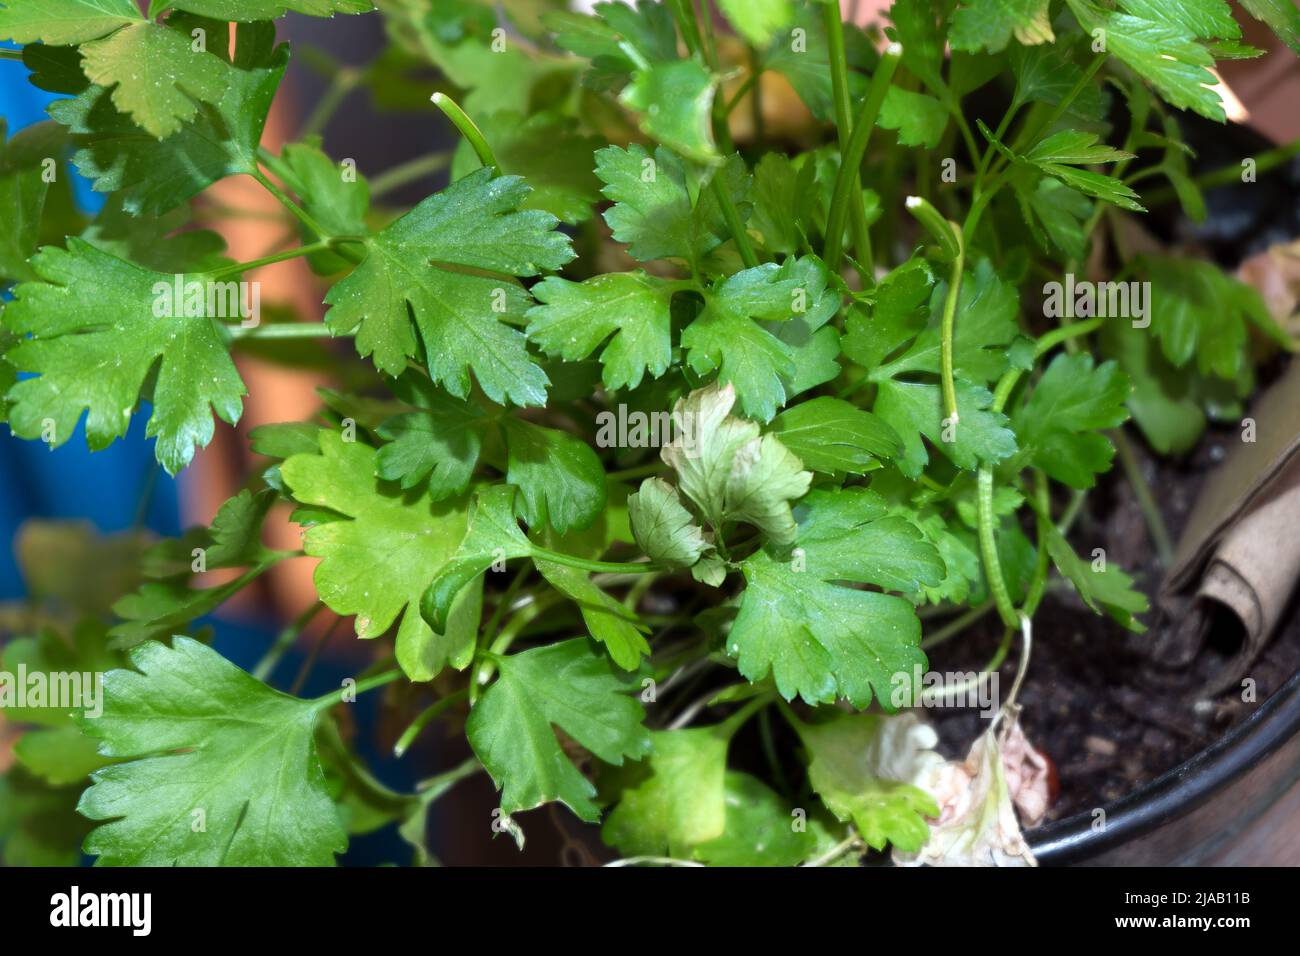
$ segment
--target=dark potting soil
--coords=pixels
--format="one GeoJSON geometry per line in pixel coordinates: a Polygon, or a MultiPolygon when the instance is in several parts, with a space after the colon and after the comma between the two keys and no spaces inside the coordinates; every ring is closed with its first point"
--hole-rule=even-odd
{"type": "MultiPolygon", "coordinates": [[[[1214,620],[1206,646],[1186,665],[1168,667],[1155,648],[1181,622],[1155,601],[1162,573],[1147,526],[1130,485],[1119,466],[1088,497],[1070,538],[1079,553],[1087,557],[1095,546],[1132,575],[1151,600],[1147,632],[1137,635],[1090,611],[1068,586],[1051,586],[1034,620],[1032,659],[1017,701],[1023,705],[1022,721],[1031,742],[1050,757],[1057,769],[1060,791],[1047,816],[1048,821],[1090,810],[1129,793],[1196,754],[1260,706],[1300,665],[1300,618],[1295,602],[1260,657],[1242,673],[1254,681],[1253,701],[1236,680],[1228,690],[1215,696],[1206,692],[1241,645],[1240,626],[1229,616],[1214,620]]],[[[1195,451],[1180,461],[1162,460],[1146,452],[1136,437],[1132,442],[1171,533],[1176,541],[1207,475],[1240,439],[1239,427],[1212,428],[1195,451]]],[[[991,614],[978,625],[934,648],[929,655],[932,671],[978,670],[992,655],[1003,633],[996,615],[991,614]]],[[[930,710],[946,756],[959,756],[987,725],[975,710],[930,710]]],[[[1000,669],[1001,689],[1009,690],[1017,666],[1017,646],[1000,669]]]]}

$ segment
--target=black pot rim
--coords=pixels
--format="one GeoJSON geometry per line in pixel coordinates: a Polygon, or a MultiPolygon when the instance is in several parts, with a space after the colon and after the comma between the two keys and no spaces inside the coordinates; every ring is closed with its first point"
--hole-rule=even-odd
{"type": "Polygon", "coordinates": [[[1026,833],[1035,856],[1042,864],[1057,865],[1083,862],[1117,846],[1144,835],[1194,810],[1278,749],[1300,731],[1300,671],[1275,692],[1257,710],[1213,744],[1181,764],[1123,798],[1103,806],[1106,824],[1104,829],[1094,830],[1094,811],[1086,811],[1026,833]]]}

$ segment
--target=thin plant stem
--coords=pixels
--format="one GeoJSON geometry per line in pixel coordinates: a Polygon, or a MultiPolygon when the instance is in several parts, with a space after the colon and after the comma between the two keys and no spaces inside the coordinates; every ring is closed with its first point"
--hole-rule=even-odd
{"type": "Polygon", "coordinates": [[[258,168],[254,168],[250,175],[258,182],[310,231],[322,239],[328,239],[330,235],[310,214],[284,192],[258,168]]]}
{"type": "Polygon", "coordinates": [[[456,127],[461,134],[470,144],[482,165],[486,167],[497,168],[498,166],[495,156],[482,132],[458,104],[451,98],[439,91],[431,96],[431,101],[456,127]]]}
{"type": "Polygon", "coordinates": [[[305,246],[301,246],[264,256],[247,262],[239,262],[218,268],[206,274],[211,278],[217,280],[255,270],[262,267],[328,250],[333,244],[332,240],[326,239],[305,246]]]}
{"type": "Polygon", "coordinates": [[[287,322],[268,325],[245,327],[237,325],[227,326],[230,336],[234,340],[275,340],[325,338],[334,337],[335,333],[329,326],[320,322],[287,322]]]}
{"type": "Polygon", "coordinates": [[[321,652],[327,644],[342,620],[341,617],[336,616],[314,644],[299,670],[291,687],[289,693],[294,696],[299,693],[313,670],[321,652]]]}
{"type": "MultiPolygon", "coordinates": [[[[399,668],[395,668],[357,682],[351,692],[357,696],[396,681],[403,677],[403,673],[399,668]]],[[[342,702],[346,688],[339,688],[312,700],[311,703],[318,709],[324,709],[342,702]]]]}
{"type": "Polygon", "coordinates": [[[759,261],[754,251],[734,201],[725,183],[721,168],[714,172],[709,186],[713,193],[734,240],[743,263],[748,268],[753,268],[759,265],[759,261]]]}
{"type": "Polygon", "coordinates": [[[1172,566],[1174,551],[1172,540],[1151,488],[1142,473],[1140,464],[1130,441],[1121,428],[1111,432],[1111,437],[1117,449],[1122,466],[1133,490],[1136,500],[1145,520],[1159,559],[1164,567],[1172,566]]]}
{"type": "MultiPolygon", "coordinates": [[[[843,24],[838,3],[827,3],[822,6],[827,39],[828,55],[838,139],[841,153],[841,174],[847,166],[854,195],[847,207],[850,228],[858,261],[859,273],[865,287],[875,282],[871,270],[866,264],[871,255],[869,229],[861,196],[860,160],[850,165],[849,146],[854,128],[849,101],[848,72],[843,24]]],[[[838,231],[828,223],[827,242],[842,242],[842,235],[836,238],[836,232],[843,233],[843,220],[841,216],[838,231]]],[[[836,256],[836,263],[830,264],[833,271],[838,271],[839,262],[836,256]]],[[[837,208],[833,201],[831,212],[833,218],[837,208]]]]}
{"type": "Polygon", "coordinates": [[[453,155],[451,151],[439,151],[418,157],[394,167],[370,179],[370,195],[372,200],[379,198],[399,188],[424,177],[436,174],[449,166],[453,155]]]}
{"type": "Polygon", "coordinates": [[[929,650],[959,634],[981,619],[996,606],[995,601],[990,599],[958,616],[937,629],[932,635],[924,639],[921,643],[922,650],[929,650]]]}
{"type": "Polygon", "coordinates": [[[304,140],[321,133],[346,97],[361,84],[364,78],[364,72],[350,67],[342,67],[332,76],[326,89],[300,130],[299,138],[304,140]]]}
{"type": "Polygon", "coordinates": [[[293,645],[297,638],[315,616],[324,609],[324,603],[316,601],[281,630],[270,647],[252,671],[252,676],[261,681],[266,682],[283,656],[293,645]]]}
{"type": "MultiPolygon", "coordinates": [[[[882,56],[857,116],[853,121],[834,186],[827,228],[825,262],[832,272],[838,272],[842,251],[844,219],[848,208],[859,207],[865,212],[861,195],[860,168],[882,104],[902,54],[902,47],[896,43],[891,45],[882,56]]],[[[870,274],[874,269],[869,230],[864,232],[865,240],[856,249],[859,264],[870,274]]]]}
{"type": "Polygon", "coordinates": [[[466,699],[468,695],[468,688],[463,688],[439,699],[419,714],[400,736],[394,747],[393,753],[396,758],[402,758],[418,736],[433,720],[460,701],[466,699]]]}

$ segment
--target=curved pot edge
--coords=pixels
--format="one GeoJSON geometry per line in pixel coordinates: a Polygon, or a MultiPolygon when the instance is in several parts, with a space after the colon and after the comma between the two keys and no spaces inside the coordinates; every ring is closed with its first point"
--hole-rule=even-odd
{"type": "Polygon", "coordinates": [[[1300,732],[1300,672],[1295,674],[1252,714],[1225,735],[1188,760],[1125,797],[1104,806],[1106,824],[1103,830],[1094,830],[1094,811],[1083,812],[1026,833],[1033,853],[1042,864],[1058,865],[1084,862],[1123,843],[1142,836],[1194,810],[1283,745],[1288,739],[1300,732]]]}

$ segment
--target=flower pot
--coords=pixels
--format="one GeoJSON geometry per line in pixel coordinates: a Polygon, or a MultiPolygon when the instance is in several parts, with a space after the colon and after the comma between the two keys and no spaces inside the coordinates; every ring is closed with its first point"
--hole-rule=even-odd
{"type": "Polygon", "coordinates": [[[1104,818],[1095,811],[1060,820],[1028,833],[1034,854],[1043,865],[1221,865],[1237,863],[1234,851],[1259,840],[1275,864],[1300,861],[1300,846],[1281,843],[1274,819],[1286,820],[1300,792],[1300,676],[1298,672],[1250,716],[1213,745],[1124,798],[1100,808],[1104,818]]]}

